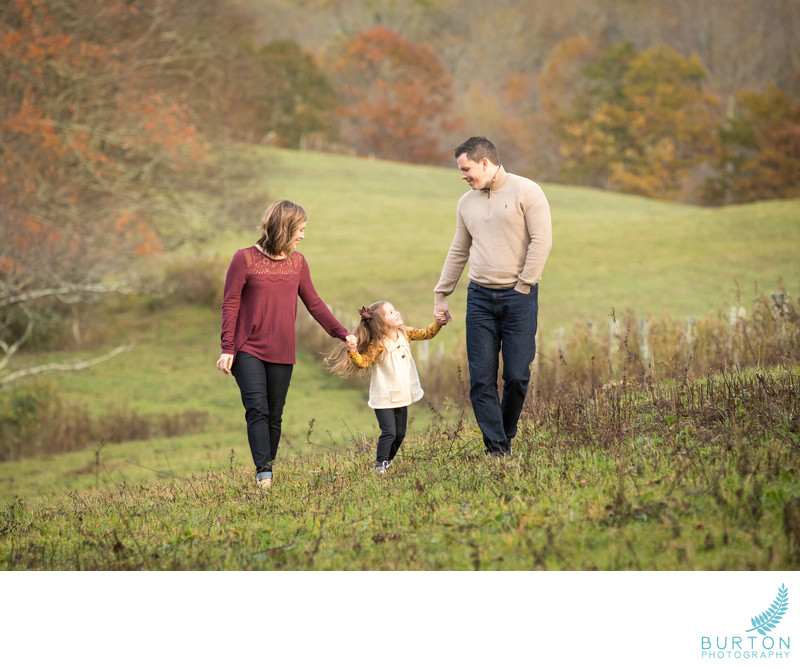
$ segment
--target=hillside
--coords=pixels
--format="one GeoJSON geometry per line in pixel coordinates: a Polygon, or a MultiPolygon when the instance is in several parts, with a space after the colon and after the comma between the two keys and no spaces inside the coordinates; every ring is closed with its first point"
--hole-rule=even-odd
{"type": "MultiPolygon", "coordinates": [[[[611,309],[647,314],[701,315],[737,304],[736,285],[741,286],[741,303],[747,308],[756,284],[763,293],[775,289],[781,277],[792,294],[800,283],[797,250],[800,246],[799,204],[793,200],[719,209],[705,209],[542,183],[551,205],[555,245],[547,266],[540,299],[540,350],[548,356],[558,327],[569,329],[588,321],[604,324],[611,309]]],[[[464,189],[456,170],[240,145],[233,153],[219,157],[220,167],[237,159],[248,165],[248,178],[225,182],[226,196],[234,203],[256,203],[247,221],[236,218],[213,222],[212,244],[185,246],[175,255],[216,259],[218,276],[212,280],[221,287],[228,260],[236,249],[253,243],[261,211],[273,198],[291,198],[304,205],[310,217],[301,251],[308,257],[318,292],[346,323],[360,305],[379,299],[392,299],[410,325],[426,325],[431,317],[432,291],[453,233],[455,204],[464,189]]],[[[219,310],[216,306],[171,303],[165,306],[105,310],[102,322],[91,323],[91,329],[104,331],[97,348],[135,335],[139,340],[133,353],[80,373],[49,378],[63,398],[97,415],[137,412],[142,415],[199,412],[207,417],[199,434],[107,445],[90,451],[50,456],[47,468],[38,461],[0,464],[0,479],[5,497],[127,481],[148,480],[249,463],[242,411],[234,383],[213,369],[218,353],[219,310]]],[[[303,352],[298,362],[285,415],[284,457],[340,450],[354,440],[370,440],[375,433],[374,418],[366,406],[365,384],[351,385],[331,376],[320,363],[321,350],[303,352]]],[[[463,345],[464,278],[450,301],[455,320],[433,342],[449,355],[463,345]]],[[[210,196],[196,193],[183,212],[195,230],[204,224],[201,213],[210,196]]],[[[412,433],[418,433],[432,418],[423,401],[412,409],[412,433]]],[[[91,356],[91,346],[74,355],[91,356]]],[[[22,362],[43,356],[27,355],[22,362]]]]}
{"type": "MultiPolygon", "coordinates": [[[[575,322],[604,322],[612,307],[619,313],[630,309],[640,316],[667,312],[676,317],[699,316],[737,304],[737,283],[745,307],[752,298],[756,284],[763,293],[776,289],[781,278],[791,293],[800,288],[800,264],[796,263],[800,240],[800,202],[794,200],[712,209],[655,201],[638,197],[544,183],[553,221],[554,247],[545,271],[540,294],[540,328],[545,346],[556,327],[570,328],[575,322]]],[[[378,299],[394,300],[410,324],[427,322],[432,312],[432,292],[455,229],[455,205],[465,188],[456,170],[324,154],[246,147],[251,159],[264,166],[249,184],[240,184],[249,194],[264,193],[264,207],[272,198],[290,198],[305,206],[310,220],[302,251],[311,263],[314,281],[322,297],[338,311],[354,313],[360,305],[378,299]]],[[[236,248],[252,243],[260,211],[254,211],[251,221],[229,221],[226,234],[217,246],[226,261],[236,248]]],[[[450,302],[456,316],[454,325],[443,334],[448,338],[460,337],[466,284],[464,275],[450,302]]]]}

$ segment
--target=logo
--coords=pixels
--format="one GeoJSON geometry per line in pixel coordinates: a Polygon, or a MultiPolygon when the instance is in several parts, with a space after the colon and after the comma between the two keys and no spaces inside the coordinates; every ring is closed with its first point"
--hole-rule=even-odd
{"type": "Polygon", "coordinates": [[[748,659],[789,660],[791,641],[789,636],[775,636],[771,633],[781,622],[788,609],[788,588],[782,583],[772,604],[762,613],[751,618],[749,627],[743,635],[701,636],[701,658],[712,660],[729,659],[733,660],[748,659]]]}
{"type": "Polygon", "coordinates": [[[758,616],[751,618],[752,628],[746,631],[748,632],[757,631],[764,636],[778,625],[786,612],[788,605],[788,590],[783,583],[778,592],[778,596],[767,611],[758,616]]]}

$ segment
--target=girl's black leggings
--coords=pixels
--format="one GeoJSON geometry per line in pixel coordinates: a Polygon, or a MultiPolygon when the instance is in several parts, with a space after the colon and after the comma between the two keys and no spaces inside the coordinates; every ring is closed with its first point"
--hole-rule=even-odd
{"type": "Polygon", "coordinates": [[[408,410],[408,405],[399,408],[379,409],[374,410],[381,432],[377,443],[376,464],[380,465],[383,461],[391,462],[395,456],[406,434],[408,410]]]}

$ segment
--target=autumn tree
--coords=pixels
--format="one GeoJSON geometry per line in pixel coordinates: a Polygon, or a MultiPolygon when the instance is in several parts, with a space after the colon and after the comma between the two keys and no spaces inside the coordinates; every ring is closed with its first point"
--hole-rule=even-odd
{"type": "Polygon", "coordinates": [[[119,0],[14,0],[0,9],[0,110],[0,356],[0,373],[7,373],[9,361],[29,337],[49,300],[73,301],[115,290],[130,290],[135,281],[132,259],[159,252],[162,242],[152,223],[148,202],[157,199],[156,192],[183,178],[188,168],[203,158],[205,147],[195,128],[185,101],[156,88],[161,73],[152,61],[140,59],[141,50],[158,15],[152,11],[158,3],[130,3],[119,0]]]}
{"type": "Polygon", "coordinates": [[[561,168],[561,159],[559,153],[559,130],[578,109],[590,83],[590,79],[584,75],[584,70],[599,57],[599,48],[584,35],[563,39],[551,50],[535,81],[535,85],[538,91],[539,107],[538,112],[530,124],[535,127],[534,141],[541,156],[537,162],[545,172],[548,178],[556,178],[561,168]]]}
{"type": "Polygon", "coordinates": [[[452,81],[430,47],[413,43],[381,25],[350,38],[331,67],[340,103],[337,111],[342,123],[342,135],[360,153],[415,163],[439,163],[447,154],[440,149],[441,135],[452,127],[452,81]]]}
{"type": "Polygon", "coordinates": [[[586,81],[585,94],[578,99],[574,110],[559,117],[558,125],[563,162],[562,177],[567,181],[654,197],[673,198],[684,195],[692,167],[708,160],[714,149],[714,129],[718,120],[718,101],[702,86],[707,74],[697,58],[686,58],[664,45],[636,53],[631,44],[613,46],[583,70],[586,81]]]}
{"type": "Polygon", "coordinates": [[[559,153],[561,161],[560,178],[567,182],[603,188],[608,188],[611,161],[627,141],[627,127],[619,120],[611,119],[621,115],[624,103],[623,80],[634,54],[633,46],[628,43],[618,45],[594,56],[591,44],[560,44],[561,53],[539,79],[544,104],[543,109],[559,140],[559,153]],[[564,94],[551,98],[546,87],[563,90],[564,94]],[[587,61],[586,54],[593,56],[587,61]]]}
{"type": "Polygon", "coordinates": [[[141,51],[140,63],[149,62],[148,76],[157,81],[156,88],[189,103],[196,125],[205,137],[219,141],[261,142],[268,135],[281,145],[297,147],[301,136],[328,129],[330,113],[335,103],[330,86],[313,56],[292,40],[280,39],[261,46],[256,46],[253,21],[249,13],[253,3],[237,3],[232,5],[231,0],[204,0],[200,2],[181,2],[177,0],[143,0],[142,4],[149,6],[136,30],[149,38],[137,48],[141,51]]]}
{"type": "Polygon", "coordinates": [[[336,100],[332,85],[311,54],[305,51],[293,40],[281,39],[269,43],[255,52],[255,78],[249,89],[255,114],[253,122],[261,137],[272,137],[272,143],[292,148],[300,148],[302,138],[317,134],[331,140],[337,134],[332,118],[336,100]]]}
{"type": "Polygon", "coordinates": [[[740,92],[736,100],[735,110],[720,129],[720,153],[714,176],[706,184],[705,201],[714,204],[740,203],[768,199],[800,197],[800,102],[775,86],[769,86],[762,92],[740,92]]]}

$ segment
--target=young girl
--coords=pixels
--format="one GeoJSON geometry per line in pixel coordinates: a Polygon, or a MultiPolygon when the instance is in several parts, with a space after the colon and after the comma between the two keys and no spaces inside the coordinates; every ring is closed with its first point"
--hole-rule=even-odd
{"type": "Polygon", "coordinates": [[[351,340],[339,346],[326,360],[332,371],[347,378],[372,366],[368,406],[374,410],[381,432],[377,445],[375,472],[382,475],[391,464],[406,434],[408,406],[422,397],[423,393],[415,364],[411,355],[409,342],[431,339],[438,333],[443,323],[434,322],[423,330],[406,327],[400,314],[390,302],[380,301],[359,310],[361,321],[355,332],[357,344],[351,340]]]}

